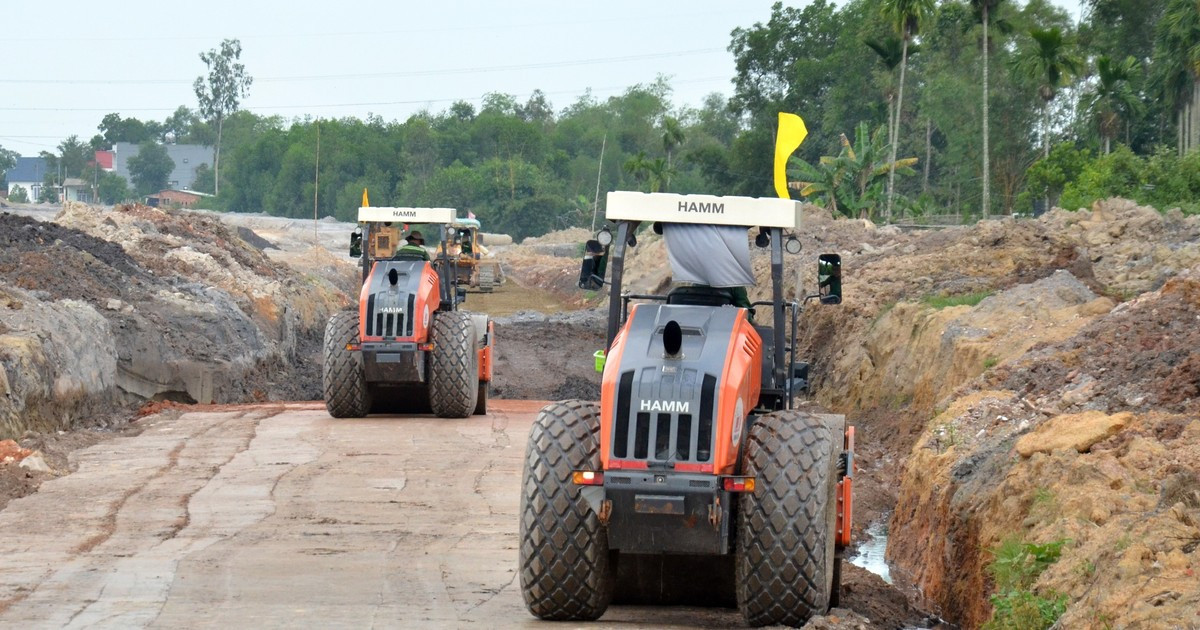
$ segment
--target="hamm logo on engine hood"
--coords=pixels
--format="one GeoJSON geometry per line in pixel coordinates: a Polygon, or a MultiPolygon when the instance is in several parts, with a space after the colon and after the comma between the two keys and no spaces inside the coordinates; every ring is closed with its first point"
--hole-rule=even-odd
{"type": "Polygon", "coordinates": [[[642,400],[638,411],[649,412],[688,413],[690,408],[690,402],[684,401],[642,400]]]}

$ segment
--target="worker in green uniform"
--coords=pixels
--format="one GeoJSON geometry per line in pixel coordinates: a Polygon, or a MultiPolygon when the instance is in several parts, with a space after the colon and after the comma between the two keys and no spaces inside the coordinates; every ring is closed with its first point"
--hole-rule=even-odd
{"type": "Polygon", "coordinates": [[[428,251],[424,247],[424,238],[420,231],[413,230],[406,238],[406,244],[399,248],[394,254],[393,259],[408,259],[419,258],[428,262],[430,258],[428,251]]]}

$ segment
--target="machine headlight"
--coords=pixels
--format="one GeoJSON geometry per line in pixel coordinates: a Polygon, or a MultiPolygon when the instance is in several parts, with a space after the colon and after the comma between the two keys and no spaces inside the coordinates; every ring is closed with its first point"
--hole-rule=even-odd
{"type": "Polygon", "coordinates": [[[610,230],[606,227],[599,231],[596,235],[596,240],[604,247],[608,247],[613,241],[613,236],[610,230]]]}

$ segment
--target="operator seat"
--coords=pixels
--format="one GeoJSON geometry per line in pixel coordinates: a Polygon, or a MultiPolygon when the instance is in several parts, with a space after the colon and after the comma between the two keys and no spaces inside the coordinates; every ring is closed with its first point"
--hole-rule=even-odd
{"type": "Polygon", "coordinates": [[[666,304],[673,305],[718,306],[732,306],[735,302],[732,290],[725,288],[718,288],[701,285],[689,285],[674,288],[668,294],[666,304]]]}

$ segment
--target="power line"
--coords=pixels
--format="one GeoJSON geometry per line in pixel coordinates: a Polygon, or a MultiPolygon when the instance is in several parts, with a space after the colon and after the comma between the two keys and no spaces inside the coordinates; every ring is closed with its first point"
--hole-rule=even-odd
{"type": "MultiPolygon", "coordinates": [[[[681,21],[729,14],[727,12],[713,11],[714,12],[663,15],[657,16],[640,16],[633,19],[626,17],[533,23],[489,24],[430,27],[394,30],[259,34],[252,34],[237,38],[245,41],[291,39],[321,39],[347,37],[355,38],[469,31],[486,31],[493,32],[502,30],[586,25],[590,26],[607,23],[642,23],[668,21],[674,23],[681,21]]],[[[227,38],[229,34],[219,35],[199,35],[179,36],[175,35],[151,36],[104,37],[88,36],[80,37],[64,36],[72,41],[86,42],[217,41],[227,38]]],[[[8,42],[45,42],[45,37],[5,37],[8,42]]]]}
{"type": "MultiPolygon", "coordinates": [[[[247,106],[242,109],[253,111],[269,111],[283,109],[308,109],[405,105],[415,105],[439,103],[450,103],[458,101],[481,101],[486,95],[472,97],[415,99],[411,100],[344,103],[310,104],[291,104],[247,106]]],[[[0,111],[62,112],[173,112],[180,106],[145,108],[130,107],[78,108],[5,107],[0,107],[0,111]]],[[[568,94],[579,94],[589,90],[604,92],[627,89],[634,86],[609,86],[597,88],[583,88],[542,92],[548,96],[568,94]]],[[[724,76],[713,76],[681,81],[671,81],[670,85],[684,85],[729,80],[724,76]]],[[[36,136],[13,136],[17,137],[38,137],[36,136]]]]}
{"type": "MultiPolygon", "coordinates": [[[[261,83],[276,83],[298,81],[312,81],[377,78],[398,78],[466,74],[477,74],[508,71],[546,69],[610,63],[621,63],[725,52],[724,48],[705,48],[691,50],[626,56],[524,64],[394,72],[323,75],[306,75],[271,77],[255,77],[253,81],[261,83]]],[[[0,84],[97,85],[191,85],[193,80],[165,79],[0,79],[0,84]]]]}

